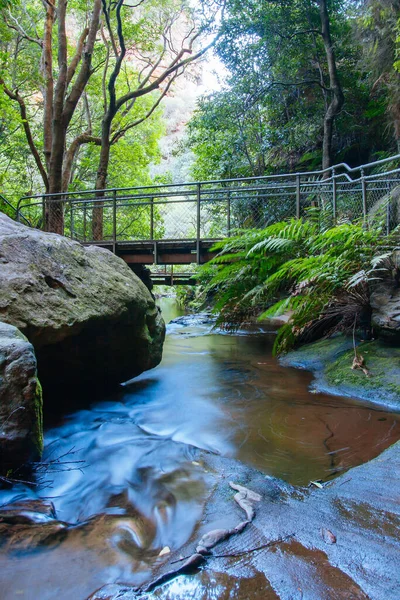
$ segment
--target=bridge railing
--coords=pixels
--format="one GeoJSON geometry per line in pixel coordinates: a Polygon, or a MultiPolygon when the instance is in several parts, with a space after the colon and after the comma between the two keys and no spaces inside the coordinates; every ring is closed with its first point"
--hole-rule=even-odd
{"type": "Polygon", "coordinates": [[[23,197],[18,201],[17,212],[19,218],[28,220],[33,226],[48,229],[50,213],[56,214],[60,220],[56,229],[81,242],[114,244],[134,240],[210,240],[228,236],[233,230],[243,228],[261,228],[283,219],[305,215],[310,205],[323,208],[333,221],[365,219],[379,219],[388,232],[400,223],[400,155],[379,161],[354,168],[343,163],[322,171],[222,180],[71,192],[59,194],[23,197]]]}

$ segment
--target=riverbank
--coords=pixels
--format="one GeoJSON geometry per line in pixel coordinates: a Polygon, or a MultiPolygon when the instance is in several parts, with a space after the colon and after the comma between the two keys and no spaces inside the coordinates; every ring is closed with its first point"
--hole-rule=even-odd
{"type": "Polygon", "coordinates": [[[352,369],[355,354],[352,339],[341,335],[308,344],[282,357],[280,361],[283,366],[292,367],[308,370],[314,374],[315,380],[312,385],[314,390],[335,395],[354,397],[388,409],[396,411],[400,411],[400,347],[377,340],[357,344],[357,355],[364,357],[365,371],[361,369],[352,369]]]}

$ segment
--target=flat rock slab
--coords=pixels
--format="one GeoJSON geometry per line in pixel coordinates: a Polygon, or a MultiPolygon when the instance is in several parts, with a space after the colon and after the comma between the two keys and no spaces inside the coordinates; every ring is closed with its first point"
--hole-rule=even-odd
{"type": "Polygon", "coordinates": [[[386,343],[379,340],[357,343],[357,355],[362,355],[368,372],[368,376],[360,369],[352,369],[354,357],[353,339],[339,335],[338,336],[309,344],[287,354],[279,360],[285,366],[300,368],[314,372],[316,379],[314,386],[317,390],[337,395],[356,397],[381,406],[400,411],[400,346],[386,343]]]}
{"type": "MultiPolygon", "coordinates": [[[[250,489],[262,495],[263,499],[257,506],[257,513],[253,523],[240,534],[227,539],[215,548],[200,570],[191,575],[183,575],[159,587],[149,596],[128,585],[113,584],[105,586],[90,596],[91,600],[102,600],[159,598],[164,600],[203,599],[229,599],[334,600],[398,600],[400,587],[400,442],[369,463],[353,469],[322,488],[293,488],[276,479],[266,477],[236,462],[213,456],[202,456],[209,468],[219,475],[213,494],[205,507],[204,517],[197,535],[217,527],[230,526],[239,519],[240,512],[227,491],[229,479],[233,477],[250,489]],[[278,541],[272,547],[251,551],[272,541],[278,541]]],[[[158,569],[158,575],[167,570],[177,555],[172,554],[164,565],[158,569]]],[[[193,541],[178,552],[184,556],[192,551],[193,541]]]]}

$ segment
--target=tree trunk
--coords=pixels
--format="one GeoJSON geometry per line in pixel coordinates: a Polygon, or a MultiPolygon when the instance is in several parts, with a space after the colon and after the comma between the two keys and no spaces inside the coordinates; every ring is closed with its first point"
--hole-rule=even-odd
{"type": "MultiPolygon", "coordinates": [[[[67,130],[63,113],[64,105],[64,101],[67,85],[67,70],[68,72],[67,57],[66,16],[67,0],[59,0],[57,13],[58,29],[58,60],[59,74],[54,94],[53,111],[51,156],[50,160],[49,179],[49,194],[59,194],[62,190],[62,175],[66,134],[67,130]]],[[[64,226],[64,208],[61,196],[49,197],[48,208],[48,230],[59,234],[63,234],[64,226]]]]}
{"type": "MultiPolygon", "coordinates": [[[[111,145],[110,138],[111,123],[112,118],[108,112],[103,121],[100,155],[96,181],[96,199],[104,197],[104,189],[106,188],[111,145]]],[[[96,201],[93,211],[92,224],[92,235],[94,241],[102,241],[104,236],[103,227],[104,216],[103,211],[104,203],[100,201],[96,201]]]]}
{"type": "Polygon", "coordinates": [[[321,31],[327,59],[330,84],[330,88],[332,96],[331,101],[325,114],[324,121],[323,150],[323,157],[322,166],[324,170],[333,165],[333,153],[332,149],[333,129],[335,119],[342,109],[344,102],[344,97],[340,82],[338,75],[335,55],[330,30],[330,24],[327,6],[327,0],[319,0],[321,25],[321,31]]]}
{"type": "Polygon", "coordinates": [[[53,38],[52,34],[55,17],[55,10],[54,6],[50,4],[46,4],[46,11],[43,41],[43,47],[41,61],[41,71],[43,75],[44,83],[42,90],[44,107],[43,126],[43,149],[47,171],[49,173],[50,166],[52,139],[53,100],[54,87],[53,74],[53,60],[52,56],[53,44],[53,38]]]}

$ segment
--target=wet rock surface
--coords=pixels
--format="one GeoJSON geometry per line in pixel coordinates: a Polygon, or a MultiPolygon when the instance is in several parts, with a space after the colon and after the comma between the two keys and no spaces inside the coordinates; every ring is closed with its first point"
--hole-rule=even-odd
{"type": "Polygon", "coordinates": [[[211,313],[197,313],[194,315],[185,315],[176,318],[170,321],[170,324],[178,325],[186,327],[193,327],[201,325],[209,325],[215,323],[216,319],[215,315],[211,313]]]}
{"type": "MultiPolygon", "coordinates": [[[[115,534],[123,532],[127,519],[136,524],[138,540],[152,533],[139,515],[102,515],[76,525],[70,525],[58,520],[51,505],[47,503],[16,503],[0,511],[0,568],[7,569],[2,560],[5,555],[23,551],[30,561],[35,561],[35,549],[43,547],[53,550],[47,558],[56,572],[47,576],[52,582],[51,588],[41,587],[40,598],[51,598],[62,590],[63,599],[88,597],[92,600],[165,599],[183,600],[189,598],[209,600],[229,598],[262,600],[266,598],[324,600],[338,599],[377,600],[397,600],[400,583],[398,560],[400,549],[400,444],[396,444],[374,460],[350,471],[322,488],[298,488],[262,474],[236,461],[199,452],[197,458],[202,467],[213,480],[208,499],[204,502],[203,517],[189,541],[177,551],[160,556],[156,552],[138,548],[138,557],[148,565],[131,582],[125,578],[95,590],[94,562],[104,564],[116,557],[115,534]],[[235,535],[227,535],[243,517],[243,509],[234,499],[229,482],[232,477],[259,499],[255,505],[256,512],[252,523],[235,535]],[[72,567],[77,559],[85,570],[85,584],[70,582],[68,588],[63,587],[63,571],[72,567]],[[196,550],[197,540],[213,541],[201,555],[196,550]],[[184,569],[180,570],[175,561],[187,557],[184,569]],[[159,582],[154,590],[151,582],[159,582]]],[[[5,598],[11,598],[18,587],[26,598],[36,598],[38,590],[27,588],[22,574],[16,588],[3,590],[5,598]]]]}
{"type": "MultiPolygon", "coordinates": [[[[262,496],[255,519],[240,535],[230,537],[212,550],[199,571],[186,575],[159,587],[150,596],[128,585],[108,585],[91,595],[91,600],[142,598],[182,599],[192,597],[204,600],[217,598],[260,599],[266,598],[328,600],[334,599],[381,600],[397,600],[400,583],[398,560],[400,549],[400,445],[397,444],[369,463],[356,468],[320,489],[294,488],[278,480],[266,477],[233,461],[210,456],[205,458],[208,468],[214,468],[216,483],[212,496],[205,506],[204,516],[197,535],[218,526],[232,527],[240,517],[240,510],[227,492],[229,477],[234,476],[249,488],[262,496]]],[[[177,556],[172,554],[158,570],[159,575],[166,571],[177,556]]],[[[179,553],[184,555],[194,547],[192,539],[179,553]]]]}
{"type": "Polygon", "coordinates": [[[161,359],[165,328],[162,318],[148,290],[123,261],[110,252],[98,247],[87,247],[58,235],[46,233],[26,227],[0,213],[0,283],[2,291],[0,306],[1,319],[19,328],[34,346],[38,363],[39,376],[48,399],[54,391],[58,403],[61,395],[75,397],[87,387],[101,389],[115,385],[157,365],[161,359]]]}
{"type": "Polygon", "coordinates": [[[399,439],[399,416],[353,399],[308,393],[312,375],[298,369],[284,369],[271,355],[272,338],[268,341],[265,334],[229,335],[211,333],[210,327],[171,325],[162,365],[127,384],[110,398],[70,415],[47,432],[43,463],[50,466],[39,486],[16,485],[0,492],[1,515],[0,579],[2,600],[10,600],[19,596],[32,600],[103,598],[186,600],[308,599],[365,598],[394,600],[398,579],[395,558],[398,548],[398,446],[359,469],[347,470],[373,458],[399,439]],[[338,473],[344,473],[339,480],[331,481],[338,473]]]}
{"type": "Polygon", "coordinates": [[[11,470],[29,460],[35,460],[39,458],[43,449],[42,428],[42,400],[41,387],[37,377],[37,368],[36,359],[33,348],[24,335],[15,327],[0,321],[0,475],[5,475],[11,470]]]}

